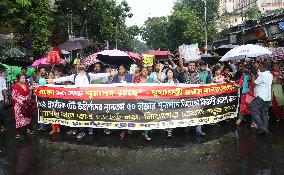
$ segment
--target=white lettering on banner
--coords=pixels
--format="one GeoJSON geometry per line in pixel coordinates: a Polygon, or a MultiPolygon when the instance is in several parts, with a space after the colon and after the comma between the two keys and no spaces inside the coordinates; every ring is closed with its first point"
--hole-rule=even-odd
{"type": "Polygon", "coordinates": [[[57,100],[53,101],[48,101],[48,103],[47,107],[51,109],[61,109],[65,108],[65,103],[63,102],[61,102],[57,100]]]}
{"type": "Polygon", "coordinates": [[[172,101],[170,102],[159,102],[158,105],[159,106],[161,111],[163,111],[165,109],[170,109],[168,108],[172,109],[179,108],[181,106],[180,103],[181,102],[176,102],[172,101]]]}
{"type": "Polygon", "coordinates": [[[156,103],[152,103],[152,102],[147,103],[141,102],[142,103],[137,103],[138,107],[138,110],[142,111],[155,110],[156,108],[156,103]]]}
{"type": "Polygon", "coordinates": [[[67,94],[67,92],[65,91],[60,91],[56,90],[56,95],[59,96],[66,96],[67,94]]]}
{"type": "Polygon", "coordinates": [[[68,105],[67,103],[67,108],[71,110],[76,110],[77,109],[77,105],[75,101],[69,101],[68,105]]]}
{"type": "Polygon", "coordinates": [[[238,96],[229,96],[229,102],[232,102],[238,99],[238,96]]]}
{"type": "Polygon", "coordinates": [[[179,102],[181,103],[181,107],[185,107],[186,108],[194,106],[196,106],[200,105],[199,100],[187,100],[183,99],[179,102]]]}
{"type": "Polygon", "coordinates": [[[211,98],[201,98],[200,101],[200,105],[203,105],[201,106],[206,105],[215,105],[216,103],[216,97],[214,96],[209,97],[211,98]]]}
{"type": "Polygon", "coordinates": [[[81,97],[84,95],[83,91],[68,91],[68,95],[72,96],[76,96],[81,97]]]}
{"type": "Polygon", "coordinates": [[[79,110],[94,110],[92,111],[97,110],[95,111],[101,110],[103,109],[103,105],[101,104],[94,104],[91,102],[89,103],[85,101],[81,102],[77,102],[78,111],[79,110]]]}
{"type": "Polygon", "coordinates": [[[124,111],[125,109],[125,103],[120,103],[118,104],[104,104],[104,105],[103,109],[106,110],[107,114],[108,113],[111,111],[124,111]]]}
{"type": "Polygon", "coordinates": [[[228,96],[224,96],[226,97],[219,97],[217,100],[217,104],[221,104],[228,103],[228,96]]]}
{"type": "Polygon", "coordinates": [[[46,108],[46,103],[43,101],[41,101],[43,102],[37,101],[37,107],[46,108]]]}

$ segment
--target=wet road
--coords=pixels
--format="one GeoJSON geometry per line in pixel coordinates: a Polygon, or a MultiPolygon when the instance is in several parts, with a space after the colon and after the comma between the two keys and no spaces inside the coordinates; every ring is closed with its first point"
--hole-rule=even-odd
{"type": "Polygon", "coordinates": [[[277,124],[274,121],[270,122],[270,135],[266,137],[262,136],[256,136],[255,131],[246,124],[236,127],[232,121],[204,127],[207,137],[201,137],[195,136],[193,128],[186,132],[182,129],[175,130],[173,139],[167,139],[162,131],[154,131],[151,133],[153,141],[149,142],[144,141],[141,132],[136,132],[122,140],[119,139],[119,132],[114,132],[110,135],[105,135],[102,130],[96,130],[93,136],[86,136],[82,141],[78,141],[74,138],[67,137],[64,131],[56,135],[50,136],[46,133],[37,133],[32,137],[26,137],[20,140],[15,140],[14,135],[13,120],[8,116],[8,131],[0,136],[0,175],[12,174],[27,175],[59,175],[63,174],[98,175],[108,175],[106,174],[119,175],[125,174],[134,175],[142,175],[146,174],[157,175],[175,174],[222,175],[284,175],[284,120],[277,124]]]}

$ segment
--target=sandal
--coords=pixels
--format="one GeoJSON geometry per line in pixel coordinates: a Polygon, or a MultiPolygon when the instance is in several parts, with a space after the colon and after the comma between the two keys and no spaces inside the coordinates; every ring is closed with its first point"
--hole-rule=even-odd
{"type": "Polygon", "coordinates": [[[20,135],[16,135],[15,138],[16,139],[20,139],[20,135]]]}
{"type": "Polygon", "coordinates": [[[73,134],[73,130],[69,130],[67,133],[67,135],[72,135],[73,134]]]}
{"type": "Polygon", "coordinates": [[[145,141],[150,141],[151,139],[149,136],[145,135],[144,137],[145,141]]]}
{"type": "Polygon", "coordinates": [[[239,125],[241,124],[242,120],[243,119],[239,119],[236,121],[236,125],[240,126],[239,125]]]}
{"type": "Polygon", "coordinates": [[[173,136],[172,132],[168,132],[167,138],[173,138],[173,136]]]}
{"type": "Polygon", "coordinates": [[[33,131],[29,129],[26,130],[27,134],[32,135],[33,135],[33,131]]]}
{"type": "Polygon", "coordinates": [[[257,128],[257,125],[254,123],[252,123],[251,126],[251,128],[257,128]]]}
{"type": "Polygon", "coordinates": [[[38,131],[45,131],[45,129],[43,128],[39,128],[38,131]]]}
{"type": "Polygon", "coordinates": [[[1,132],[5,132],[6,130],[4,126],[1,127],[1,132]]]}
{"type": "Polygon", "coordinates": [[[120,134],[120,138],[121,140],[124,139],[125,135],[125,131],[122,131],[120,134]]]}
{"type": "Polygon", "coordinates": [[[57,132],[52,130],[53,131],[49,132],[49,135],[52,135],[57,132]]]}

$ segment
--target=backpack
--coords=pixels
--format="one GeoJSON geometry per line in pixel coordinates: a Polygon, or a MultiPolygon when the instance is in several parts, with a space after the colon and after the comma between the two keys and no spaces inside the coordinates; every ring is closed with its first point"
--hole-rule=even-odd
{"type": "MultiPolygon", "coordinates": [[[[89,84],[91,84],[90,77],[89,73],[86,73],[86,74],[89,84]]],[[[74,84],[76,79],[76,78],[78,75],[78,73],[76,73],[74,77],[74,84]]]]}

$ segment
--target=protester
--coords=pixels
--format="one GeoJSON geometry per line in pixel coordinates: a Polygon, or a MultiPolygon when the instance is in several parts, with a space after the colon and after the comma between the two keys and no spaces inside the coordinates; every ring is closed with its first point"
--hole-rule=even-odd
{"type": "MultiPolygon", "coordinates": [[[[76,85],[86,85],[91,84],[92,81],[98,79],[103,78],[107,78],[114,75],[114,72],[108,73],[96,73],[98,74],[91,73],[87,73],[86,71],[86,67],[83,65],[79,65],[78,68],[78,73],[67,76],[54,79],[49,79],[48,82],[51,83],[56,83],[65,82],[69,81],[74,83],[76,85]]],[[[84,128],[80,128],[80,131],[78,135],[77,134],[77,139],[82,139],[85,135],[84,128]]],[[[93,135],[93,130],[92,128],[88,128],[89,135],[93,135]]],[[[68,133],[76,134],[76,130],[70,130],[68,133]]]]}
{"type": "Polygon", "coordinates": [[[279,123],[280,119],[283,119],[283,112],[284,112],[283,108],[284,104],[284,96],[282,84],[283,84],[283,76],[278,63],[274,63],[272,67],[273,82],[272,87],[272,99],[271,103],[272,107],[272,111],[275,118],[279,123]]]}
{"type": "Polygon", "coordinates": [[[149,82],[152,83],[158,83],[163,82],[166,77],[166,74],[163,72],[162,71],[160,78],[158,75],[160,71],[161,67],[161,65],[162,64],[159,63],[155,64],[154,68],[154,72],[152,72],[149,76],[149,82]]]}
{"type": "Polygon", "coordinates": [[[238,84],[243,73],[243,68],[244,64],[241,62],[240,61],[237,65],[237,71],[234,76],[233,78],[234,82],[235,80],[238,84]]]}
{"type": "MultiPolygon", "coordinates": [[[[119,65],[118,70],[118,75],[117,75],[113,78],[112,83],[132,83],[132,75],[127,72],[129,68],[124,65],[119,65]]],[[[120,139],[124,139],[126,132],[126,130],[122,130],[120,134],[120,139]]],[[[133,134],[132,133],[129,129],[128,132],[129,134],[133,134]]]]}
{"type": "MultiPolygon", "coordinates": [[[[201,79],[197,71],[196,70],[196,63],[193,61],[189,62],[188,67],[188,69],[186,70],[183,64],[183,60],[180,55],[179,60],[179,65],[181,66],[181,70],[183,73],[183,71],[185,72],[184,77],[184,83],[189,84],[201,84],[201,79]]],[[[206,134],[202,131],[202,127],[201,125],[197,125],[196,128],[196,134],[200,136],[205,136],[206,134]]]]}
{"type": "Polygon", "coordinates": [[[212,71],[213,75],[213,83],[224,83],[226,80],[224,76],[222,74],[222,67],[218,65],[217,65],[215,66],[214,66],[212,71]]]}
{"type": "MultiPolygon", "coordinates": [[[[55,133],[60,133],[60,125],[58,124],[51,124],[51,131],[48,133],[51,135],[55,133]]],[[[52,72],[50,72],[48,76],[48,79],[54,79],[55,77],[54,73],[52,72]]]]}
{"type": "MultiPolygon", "coordinates": [[[[143,69],[142,67],[140,74],[136,75],[133,80],[133,82],[137,84],[140,83],[149,83],[148,75],[148,71],[146,67],[144,67],[143,69]]],[[[148,130],[144,130],[144,133],[143,133],[145,141],[150,141],[151,139],[148,134],[149,132],[148,130]]]]}
{"type": "Polygon", "coordinates": [[[273,75],[270,72],[271,66],[269,62],[262,62],[260,65],[260,72],[258,77],[257,77],[255,81],[253,76],[253,78],[255,85],[254,91],[255,93],[255,98],[252,103],[250,110],[252,116],[257,126],[258,130],[258,134],[265,134],[267,135],[269,133],[268,128],[268,112],[269,104],[272,98],[271,97],[271,88],[273,79],[273,75]]]}
{"type": "Polygon", "coordinates": [[[33,116],[27,116],[27,114],[23,114],[27,112],[25,111],[23,111],[25,105],[27,105],[26,103],[30,98],[30,88],[28,84],[26,83],[26,79],[25,75],[17,75],[17,83],[13,85],[12,90],[13,107],[16,123],[16,137],[14,138],[19,139],[20,137],[20,129],[21,129],[25,127],[26,129],[27,134],[33,134],[32,132],[31,117],[33,116]]]}
{"type": "Polygon", "coordinates": [[[223,72],[223,76],[224,76],[226,81],[229,82],[233,80],[233,74],[231,72],[229,67],[225,67],[223,72]]]}
{"type": "Polygon", "coordinates": [[[202,61],[198,64],[200,64],[199,77],[200,75],[201,81],[203,84],[210,84],[212,81],[212,75],[211,73],[207,68],[206,64],[202,61]]]}
{"type": "Polygon", "coordinates": [[[128,67],[127,67],[124,65],[120,65],[118,68],[118,75],[117,75],[113,78],[112,83],[132,83],[132,75],[127,72],[128,71],[128,67]]]}
{"type": "MultiPolygon", "coordinates": [[[[238,86],[238,87],[242,88],[241,89],[240,108],[239,117],[237,121],[236,120],[236,125],[240,125],[242,121],[247,120],[249,115],[250,115],[250,108],[249,108],[254,98],[254,85],[252,81],[252,76],[254,76],[250,73],[251,65],[246,65],[244,69],[244,72],[241,78],[240,82],[238,86]]],[[[252,121],[251,127],[255,127],[256,126],[254,121],[252,121]]]]}
{"type": "MultiPolygon", "coordinates": [[[[173,84],[177,84],[178,82],[178,80],[174,78],[174,73],[173,69],[169,68],[168,68],[165,73],[166,74],[166,78],[164,79],[163,83],[173,84]]],[[[173,134],[172,133],[173,129],[172,128],[168,128],[164,130],[167,132],[167,137],[169,138],[173,138],[173,134]]],[[[160,67],[159,76],[158,74],[159,79],[161,79],[162,73],[162,71],[164,67],[165,66],[161,64],[160,67]]]]}
{"type": "MultiPolygon", "coordinates": [[[[40,70],[39,73],[40,76],[38,78],[38,85],[43,86],[45,86],[47,83],[46,78],[47,80],[47,73],[45,68],[43,67],[38,70],[40,70]]],[[[38,131],[45,131],[47,126],[47,124],[41,123],[40,122],[38,131]]]]}
{"type": "Polygon", "coordinates": [[[144,67],[144,69],[143,67],[140,73],[141,74],[136,75],[134,78],[133,82],[136,83],[149,83],[148,72],[147,68],[144,67]]]}
{"type": "Polygon", "coordinates": [[[5,131],[5,127],[4,112],[4,104],[7,105],[8,101],[8,97],[7,90],[6,81],[3,76],[3,72],[0,72],[0,132],[4,132],[5,131]]]}

